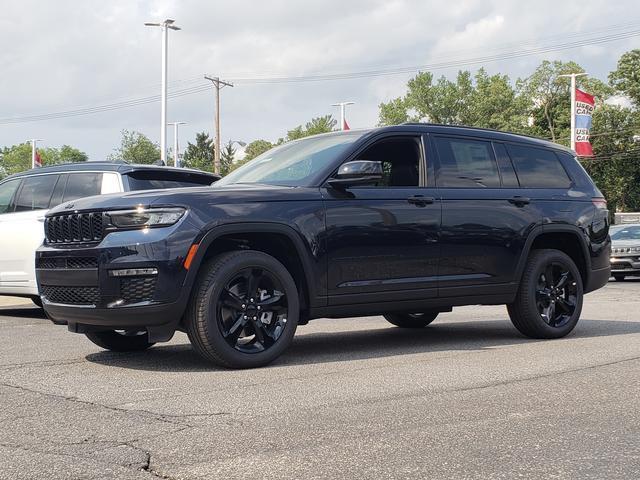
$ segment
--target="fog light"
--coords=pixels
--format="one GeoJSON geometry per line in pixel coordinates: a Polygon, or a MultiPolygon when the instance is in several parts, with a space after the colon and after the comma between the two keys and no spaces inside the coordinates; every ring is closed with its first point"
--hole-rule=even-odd
{"type": "Polygon", "coordinates": [[[157,275],[158,273],[157,268],[137,268],[135,269],[125,269],[109,270],[109,276],[114,277],[142,276],[157,275]]]}

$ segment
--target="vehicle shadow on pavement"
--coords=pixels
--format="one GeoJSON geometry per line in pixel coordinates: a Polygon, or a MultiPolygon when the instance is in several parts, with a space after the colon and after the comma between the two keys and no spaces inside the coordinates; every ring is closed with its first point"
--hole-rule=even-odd
{"type": "MultiPolygon", "coordinates": [[[[403,329],[395,327],[360,330],[304,333],[304,327],[300,327],[291,347],[267,369],[285,366],[339,362],[433,352],[481,350],[494,347],[542,342],[554,340],[536,340],[523,337],[516,331],[508,320],[456,322],[448,324],[444,319],[440,322],[419,330],[403,329]]],[[[87,355],[86,359],[91,362],[128,369],[171,372],[212,371],[219,369],[201,360],[189,345],[157,345],[143,353],[127,354],[116,354],[104,351],[87,355]]],[[[580,321],[577,328],[567,339],[596,337],[640,333],[640,322],[585,319],[580,321]]]]}
{"type": "Polygon", "coordinates": [[[33,306],[34,307],[29,306],[27,307],[18,307],[0,308],[0,317],[4,316],[11,317],[35,319],[47,319],[46,315],[43,309],[33,306]]]}

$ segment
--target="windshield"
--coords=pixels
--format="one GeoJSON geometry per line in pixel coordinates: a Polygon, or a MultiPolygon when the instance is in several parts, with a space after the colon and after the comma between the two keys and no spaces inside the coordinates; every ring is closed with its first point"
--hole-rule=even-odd
{"type": "Polygon", "coordinates": [[[255,183],[290,186],[309,186],[312,179],[340,154],[361,137],[365,132],[350,132],[344,134],[324,135],[307,138],[287,143],[267,151],[217,182],[213,187],[242,183],[255,183]]]}
{"type": "Polygon", "coordinates": [[[640,224],[635,226],[622,226],[614,229],[614,232],[610,234],[612,240],[640,240],[640,224]]]}

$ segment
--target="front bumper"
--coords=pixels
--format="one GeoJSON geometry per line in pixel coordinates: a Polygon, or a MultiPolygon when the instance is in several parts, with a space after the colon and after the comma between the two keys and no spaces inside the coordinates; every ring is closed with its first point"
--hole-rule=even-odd
{"type": "Polygon", "coordinates": [[[632,256],[613,256],[610,261],[611,261],[611,266],[612,274],[624,274],[631,275],[640,274],[640,255],[634,255],[632,256]]]}
{"type": "Polygon", "coordinates": [[[188,299],[188,289],[184,287],[188,272],[182,265],[197,232],[185,231],[184,225],[179,231],[176,226],[146,230],[137,230],[109,233],[99,244],[76,246],[43,245],[36,253],[36,277],[45,310],[54,323],[69,325],[69,330],[80,333],[90,330],[119,329],[146,329],[152,341],[168,340],[173,334],[184,312],[188,299]],[[114,271],[121,271],[138,269],[125,276],[113,276],[114,271]],[[138,274],[140,269],[145,269],[144,274],[138,274]]]}

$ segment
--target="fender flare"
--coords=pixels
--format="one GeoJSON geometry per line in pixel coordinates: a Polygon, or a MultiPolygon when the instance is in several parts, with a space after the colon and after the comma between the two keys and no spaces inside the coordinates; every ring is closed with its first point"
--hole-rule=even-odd
{"type": "Polygon", "coordinates": [[[313,280],[313,274],[314,268],[309,259],[311,254],[308,250],[302,238],[300,233],[290,226],[278,223],[262,222],[240,222],[234,223],[216,225],[203,232],[195,242],[199,245],[198,249],[184,282],[184,286],[190,291],[194,283],[208,249],[217,239],[225,235],[243,233],[273,233],[286,236],[293,244],[301,263],[306,285],[309,302],[312,303],[317,294],[316,286],[313,280]]]}
{"type": "Polygon", "coordinates": [[[591,271],[591,259],[584,233],[579,227],[572,225],[545,225],[547,224],[534,227],[528,236],[525,243],[520,260],[519,260],[516,272],[516,280],[518,284],[520,283],[528,257],[530,253],[533,242],[542,235],[550,233],[569,233],[575,235],[578,239],[585,261],[585,269],[584,288],[586,289],[589,279],[591,271]]]}

